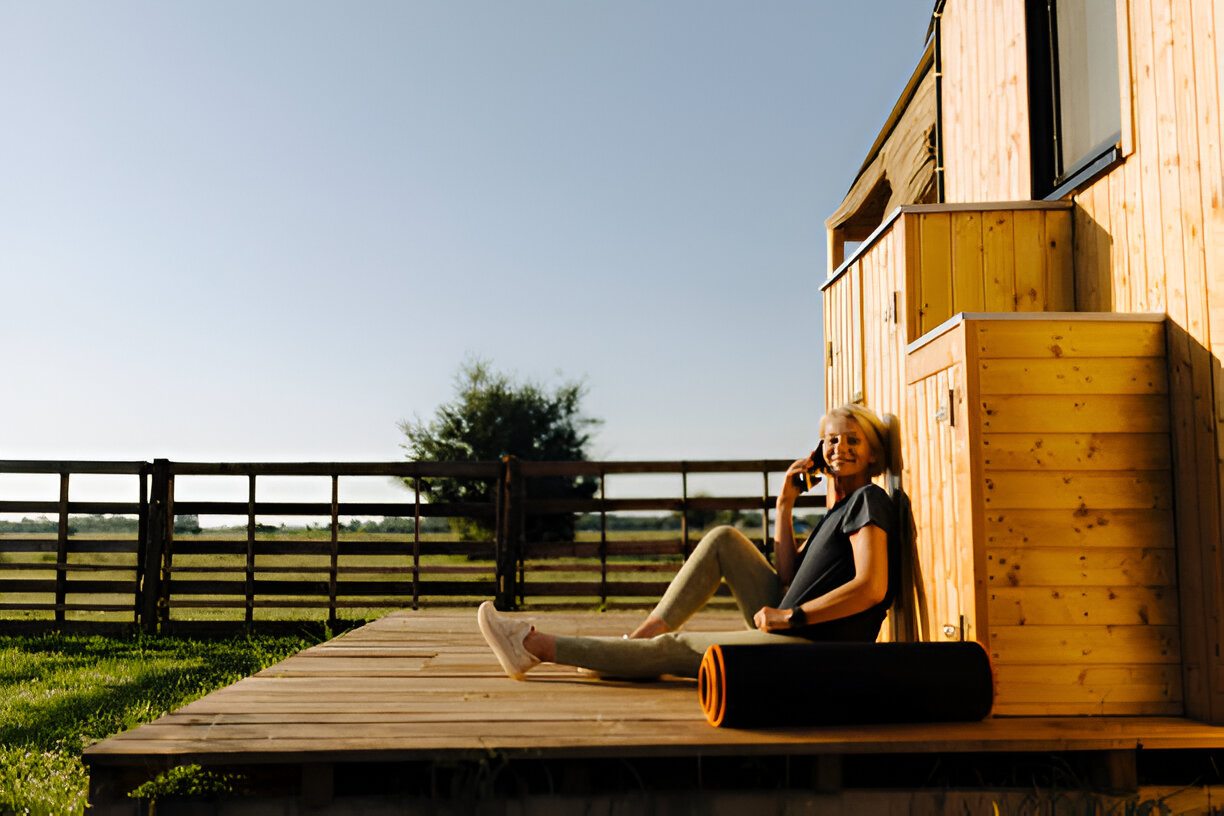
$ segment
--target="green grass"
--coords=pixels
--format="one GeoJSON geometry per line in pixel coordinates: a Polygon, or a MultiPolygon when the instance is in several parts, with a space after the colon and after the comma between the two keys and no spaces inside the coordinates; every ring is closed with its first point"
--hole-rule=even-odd
{"type": "Polygon", "coordinates": [[[245,637],[211,641],[145,636],[107,637],[49,634],[40,636],[0,638],[0,813],[35,814],[84,814],[89,777],[80,757],[83,749],[97,741],[150,720],[280,660],[317,641],[309,637],[245,637]]]}

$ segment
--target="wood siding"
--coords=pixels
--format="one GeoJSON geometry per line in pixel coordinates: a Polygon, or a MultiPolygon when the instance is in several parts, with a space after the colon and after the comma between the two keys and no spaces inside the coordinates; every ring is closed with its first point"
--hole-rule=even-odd
{"type": "MultiPolygon", "coordinates": [[[[1219,108],[1224,89],[1224,0],[1117,0],[1121,120],[1120,159],[1067,197],[1073,204],[1074,310],[1168,314],[1167,349],[1171,406],[1173,514],[1176,519],[1186,713],[1215,722],[1224,722],[1224,567],[1221,557],[1224,504],[1224,304],[1224,125],[1219,108]]],[[[946,0],[939,13],[940,126],[945,202],[955,205],[1028,198],[1032,192],[1025,0],[946,0]]],[[[940,279],[910,292],[920,305],[938,312],[952,290],[940,279]]],[[[926,236],[910,245],[917,257],[945,263],[943,246],[925,246],[926,236]]],[[[921,330],[935,325],[911,309],[910,319],[921,330]]],[[[983,247],[988,264],[1006,263],[994,250],[983,247]]],[[[931,223],[931,235],[942,236],[943,224],[931,223]]]]}
{"type": "Polygon", "coordinates": [[[1068,311],[1074,307],[1071,219],[1070,211],[1052,203],[1049,209],[952,210],[943,212],[939,207],[904,214],[909,246],[913,247],[909,269],[909,337],[912,342],[959,312],[1068,311]]]}
{"type": "Polygon", "coordinates": [[[905,332],[905,234],[895,223],[865,251],[860,253],[824,291],[825,338],[828,345],[825,390],[827,403],[832,406],[860,400],[880,413],[902,414],[905,332]]]}
{"type": "Polygon", "coordinates": [[[1224,379],[1220,362],[1224,346],[1224,156],[1220,101],[1224,88],[1224,3],[1194,0],[1125,1],[1131,110],[1133,115],[1133,154],[1075,197],[1077,305],[1081,310],[1166,312],[1170,317],[1169,349],[1174,393],[1175,473],[1180,556],[1188,592],[1183,604],[1189,709],[1197,716],[1224,721],[1224,668],[1218,655],[1224,635],[1224,585],[1220,557],[1224,438],[1224,379]]]}
{"type": "Polygon", "coordinates": [[[906,459],[908,469],[905,482],[912,501],[916,531],[917,566],[914,579],[922,583],[927,604],[925,639],[935,641],[969,639],[987,644],[983,549],[974,542],[981,542],[974,506],[975,463],[971,459],[970,426],[967,415],[967,379],[976,373],[966,367],[963,329],[957,327],[936,337],[908,359],[906,459]]]}
{"type": "Polygon", "coordinates": [[[1044,319],[964,319],[914,349],[908,357],[908,408],[914,427],[907,444],[908,476],[917,526],[922,579],[928,601],[931,639],[963,636],[980,640],[992,653],[998,685],[997,714],[1181,714],[1183,710],[1178,570],[1174,547],[1171,426],[1164,326],[1160,320],[1107,320],[1060,315],[1044,319]]]}
{"type": "Polygon", "coordinates": [[[1170,423],[1164,328],[1161,322],[1050,321],[969,322],[966,344],[976,357],[979,382],[974,420],[980,433],[990,649],[995,665],[1003,714],[1181,714],[1183,709],[1172,497],[1170,423]]]}
{"type": "Polygon", "coordinates": [[[947,0],[940,22],[940,58],[942,66],[941,117],[946,201],[954,203],[1024,200],[1031,197],[1027,67],[1024,0],[947,0]]]}
{"type": "Polygon", "coordinates": [[[852,258],[825,287],[826,395],[829,406],[860,400],[878,412],[905,416],[904,347],[960,312],[1064,311],[1073,308],[1071,211],[1065,203],[1024,203],[981,209],[935,205],[902,206],[875,237],[852,258]]]}

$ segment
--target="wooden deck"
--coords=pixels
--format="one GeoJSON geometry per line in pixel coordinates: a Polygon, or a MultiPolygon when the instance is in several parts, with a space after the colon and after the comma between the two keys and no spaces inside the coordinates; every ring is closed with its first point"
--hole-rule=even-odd
{"type": "MultiPolygon", "coordinates": [[[[540,666],[523,683],[506,679],[481,638],[472,611],[397,612],[310,649],[150,723],[91,746],[83,756],[91,771],[91,799],[103,814],[134,785],[167,767],[192,763],[230,769],[279,768],[301,784],[300,795],[325,801],[331,799],[337,773],[348,767],[424,762],[435,764],[490,759],[572,760],[749,757],[849,757],[858,755],[1104,752],[1102,756],[1134,757],[1135,749],[1224,749],[1224,729],[1182,719],[1138,717],[991,718],[979,723],[737,730],[711,728],[700,712],[695,681],[677,679],[650,683],[613,682],[588,678],[566,667],[540,666]]],[[[583,614],[541,613],[532,616],[543,631],[617,635],[631,628],[640,615],[628,613],[583,614]]],[[[722,614],[700,618],[700,629],[736,627],[736,618],[722,614]]]]}

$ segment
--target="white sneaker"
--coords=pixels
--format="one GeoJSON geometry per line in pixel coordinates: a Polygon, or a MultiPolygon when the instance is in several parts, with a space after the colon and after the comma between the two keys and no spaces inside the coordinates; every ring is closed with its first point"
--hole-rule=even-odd
{"type": "Polygon", "coordinates": [[[509,677],[516,680],[523,680],[525,673],[542,662],[528,651],[522,643],[533,628],[529,622],[509,618],[498,613],[493,603],[486,601],[479,606],[477,616],[479,628],[498,661],[509,677]]]}

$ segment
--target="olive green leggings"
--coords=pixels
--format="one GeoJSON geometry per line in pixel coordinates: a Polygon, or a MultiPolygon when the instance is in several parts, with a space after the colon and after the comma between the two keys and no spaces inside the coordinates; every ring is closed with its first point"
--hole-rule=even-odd
{"type": "Polygon", "coordinates": [[[665,622],[672,631],[650,639],[632,639],[601,637],[556,637],[556,663],[582,667],[605,674],[628,678],[650,678],[665,674],[696,678],[705,649],[714,644],[809,643],[806,639],[757,631],[753,626],[752,617],[762,606],[775,606],[783,596],[779,576],[754,544],[740,532],[729,526],[720,526],[706,534],[674,578],[652,614],[665,622]],[[742,631],[685,633],[675,631],[707,603],[724,579],[730,588],[748,628],[742,631]]]}

